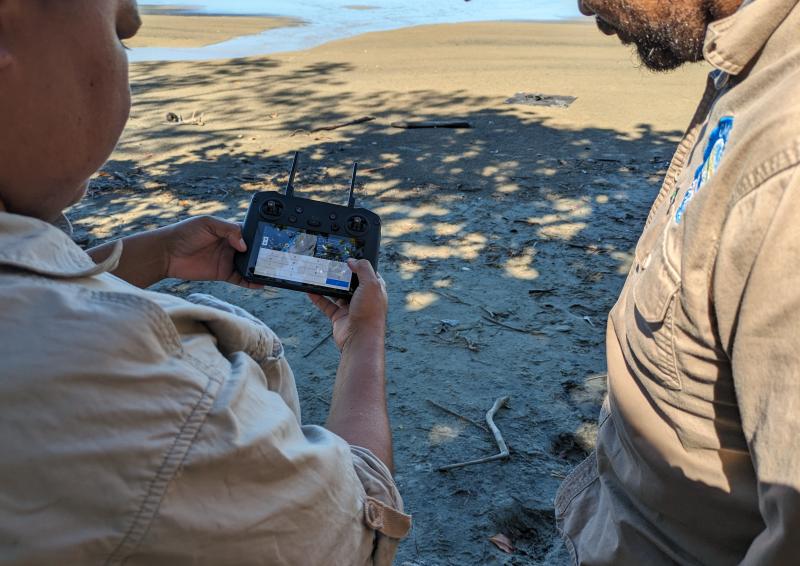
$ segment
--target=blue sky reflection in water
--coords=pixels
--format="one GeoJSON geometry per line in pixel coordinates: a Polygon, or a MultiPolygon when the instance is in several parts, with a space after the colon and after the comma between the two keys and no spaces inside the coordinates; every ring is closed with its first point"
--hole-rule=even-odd
{"type": "MultiPolygon", "coordinates": [[[[305,49],[330,41],[369,32],[395,29],[417,25],[479,21],[565,20],[580,17],[575,0],[428,0],[200,0],[185,4],[191,13],[284,16],[302,19],[307,25],[300,27],[271,30],[260,35],[242,37],[204,48],[192,49],[139,48],[130,53],[132,61],[155,60],[203,60],[257,55],[305,49]]],[[[184,3],[174,0],[144,0],[140,5],[161,5],[173,7],[184,3]]]]}

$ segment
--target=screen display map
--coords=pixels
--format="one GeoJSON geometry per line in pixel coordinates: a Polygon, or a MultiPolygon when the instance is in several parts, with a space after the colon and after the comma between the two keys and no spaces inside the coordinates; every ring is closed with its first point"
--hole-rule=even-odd
{"type": "Polygon", "coordinates": [[[309,233],[297,228],[276,226],[271,224],[261,223],[259,229],[260,247],[253,273],[260,276],[342,290],[350,289],[352,273],[346,263],[358,248],[357,242],[353,239],[339,237],[331,235],[320,235],[309,233]]]}

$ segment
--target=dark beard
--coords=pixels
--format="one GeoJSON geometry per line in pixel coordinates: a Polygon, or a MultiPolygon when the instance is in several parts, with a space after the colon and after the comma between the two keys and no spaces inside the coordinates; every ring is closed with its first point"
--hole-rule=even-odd
{"type": "Polygon", "coordinates": [[[634,44],[639,58],[644,66],[655,72],[664,72],[673,70],[688,62],[696,62],[703,59],[703,37],[690,37],[685,30],[668,30],[660,29],[651,31],[638,37],[632,37],[618,31],[618,35],[623,44],[634,44]]]}
{"type": "Polygon", "coordinates": [[[674,54],[671,49],[660,46],[651,45],[647,42],[636,42],[636,50],[639,58],[645,67],[656,72],[665,72],[673,70],[679,67],[688,61],[674,54]]]}
{"type": "Polygon", "coordinates": [[[680,25],[670,28],[649,29],[647,32],[634,35],[603,22],[598,21],[598,25],[602,30],[604,26],[616,33],[623,45],[635,45],[637,54],[643,65],[652,71],[664,72],[676,69],[685,63],[692,63],[703,60],[703,50],[704,36],[693,37],[687,29],[681,29],[680,25]]]}

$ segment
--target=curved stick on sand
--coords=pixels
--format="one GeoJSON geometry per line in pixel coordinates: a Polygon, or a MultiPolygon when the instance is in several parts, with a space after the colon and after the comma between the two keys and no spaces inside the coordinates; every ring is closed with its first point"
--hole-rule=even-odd
{"type": "Polygon", "coordinates": [[[486,422],[494,436],[500,452],[493,456],[479,459],[440,467],[437,471],[446,471],[465,467],[509,458],[510,452],[500,430],[494,423],[494,417],[501,407],[506,406],[511,397],[506,396],[496,400],[493,406],[486,414],[486,422]]]}

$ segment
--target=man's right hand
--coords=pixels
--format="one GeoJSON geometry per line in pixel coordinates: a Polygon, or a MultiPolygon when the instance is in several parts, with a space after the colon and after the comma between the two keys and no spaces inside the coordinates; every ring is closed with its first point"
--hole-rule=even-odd
{"type": "Polygon", "coordinates": [[[391,471],[393,467],[392,440],[386,401],[385,380],[385,351],[384,346],[388,300],[384,281],[374,270],[367,260],[350,260],[347,265],[359,277],[359,285],[349,305],[345,300],[334,301],[318,295],[310,295],[311,301],[332,321],[334,339],[342,354],[338,370],[326,427],[352,445],[370,449],[391,471]]]}
{"type": "Polygon", "coordinates": [[[385,283],[381,276],[375,273],[369,261],[352,259],[347,262],[353,273],[358,276],[359,285],[349,304],[343,298],[336,301],[319,295],[309,294],[311,301],[331,320],[333,327],[333,338],[340,351],[344,351],[351,342],[358,336],[383,336],[386,329],[386,319],[388,308],[388,298],[385,283]]]}

